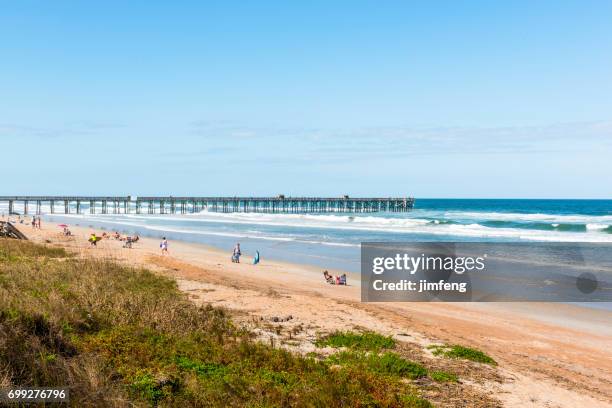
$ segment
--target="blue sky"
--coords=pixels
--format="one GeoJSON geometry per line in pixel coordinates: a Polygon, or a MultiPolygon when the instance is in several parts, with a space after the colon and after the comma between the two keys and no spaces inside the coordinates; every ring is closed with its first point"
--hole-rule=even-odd
{"type": "Polygon", "coordinates": [[[541,197],[612,198],[612,23],[612,1],[466,2],[316,1],[304,2],[98,2],[19,2],[3,3],[0,13],[0,142],[2,149],[0,194],[98,194],[249,195],[253,194],[322,195],[413,195],[419,197],[541,197]]]}

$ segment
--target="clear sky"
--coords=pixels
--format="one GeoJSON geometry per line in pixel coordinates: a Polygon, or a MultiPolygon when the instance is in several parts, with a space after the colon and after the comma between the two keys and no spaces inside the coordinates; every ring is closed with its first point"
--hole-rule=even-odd
{"type": "Polygon", "coordinates": [[[0,194],[103,194],[244,195],[284,193],[288,195],[413,195],[417,197],[487,197],[612,198],[612,1],[497,1],[449,2],[370,1],[104,2],[20,1],[0,4],[0,194]]]}

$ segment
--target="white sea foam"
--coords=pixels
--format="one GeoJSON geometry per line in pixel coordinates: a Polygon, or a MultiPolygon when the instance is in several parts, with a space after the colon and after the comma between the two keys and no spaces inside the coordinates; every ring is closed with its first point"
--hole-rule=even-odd
{"type": "Polygon", "coordinates": [[[296,242],[310,244],[349,247],[359,247],[359,244],[352,244],[336,242],[307,240],[301,239],[297,237],[279,236],[265,235],[260,233],[220,232],[201,230],[186,229],[176,228],[172,228],[160,226],[140,225],[138,226],[148,230],[184,234],[191,234],[200,235],[217,236],[241,239],[256,239],[273,241],[292,242],[296,242]]]}
{"type": "Polygon", "coordinates": [[[606,224],[588,223],[590,224],[586,224],[586,229],[589,230],[604,230],[610,227],[611,226],[606,224]]]}
{"type": "Polygon", "coordinates": [[[535,222],[533,221],[556,223],[560,224],[567,223],[581,224],[594,223],[603,223],[612,224],[612,215],[606,215],[600,216],[575,214],[575,215],[548,214],[542,213],[532,213],[528,214],[522,213],[490,212],[474,212],[452,211],[448,211],[443,213],[445,217],[453,219],[471,219],[496,221],[535,222]]]}
{"type": "Polygon", "coordinates": [[[501,228],[484,226],[478,223],[464,224],[432,224],[423,220],[387,219],[380,226],[373,223],[371,218],[362,224],[357,216],[353,221],[341,221],[334,219],[312,220],[313,216],[301,216],[301,220],[283,215],[280,219],[274,220],[275,215],[267,215],[255,221],[251,215],[249,221],[241,220],[233,220],[223,217],[228,225],[237,224],[276,226],[281,230],[286,227],[302,229],[292,234],[280,235],[275,232],[258,231],[251,228],[242,232],[239,227],[232,227],[234,231],[216,231],[219,220],[214,220],[215,225],[206,225],[207,219],[198,219],[197,223],[184,227],[177,225],[177,221],[197,221],[193,217],[127,216],[100,217],[96,216],[70,215],[74,218],[80,218],[83,223],[96,220],[108,224],[130,226],[154,231],[177,232],[175,233],[259,239],[278,241],[296,241],[307,243],[340,246],[359,246],[355,244],[324,239],[318,240],[306,239],[300,236],[307,231],[312,231],[307,235],[314,235],[311,228],[350,231],[366,237],[368,231],[402,234],[429,234],[437,236],[451,236],[475,238],[494,238],[557,242],[612,242],[612,234],[602,234],[599,230],[608,226],[604,225],[592,226],[587,232],[581,233],[573,232],[532,230],[517,228],[501,228]],[[154,220],[167,225],[151,225],[146,222],[154,220]]]}

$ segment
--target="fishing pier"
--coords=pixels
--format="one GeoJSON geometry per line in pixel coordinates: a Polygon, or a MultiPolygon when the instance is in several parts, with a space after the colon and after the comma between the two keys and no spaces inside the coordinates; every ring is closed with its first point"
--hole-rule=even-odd
{"type": "Polygon", "coordinates": [[[277,213],[281,214],[318,213],[369,213],[385,211],[390,212],[405,212],[413,209],[414,199],[409,197],[399,198],[355,198],[347,196],[336,198],[306,197],[287,197],[281,195],[274,197],[176,197],[170,196],[142,197],[120,196],[0,196],[0,203],[8,203],[8,213],[21,215],[49,213],[54,214],[144,214],[185,214],[206,211],[228,213],[240,212],[249,213],[277,213]]]}

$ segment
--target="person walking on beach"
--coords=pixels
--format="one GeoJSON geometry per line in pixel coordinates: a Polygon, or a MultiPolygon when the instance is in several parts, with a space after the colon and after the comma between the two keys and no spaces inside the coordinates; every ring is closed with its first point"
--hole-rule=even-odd
{"type": "Polygon", "coordinates": [[[33,229],[37,228],[36,227],[36,217],[34,216],[32,216],[31,224],[33,229]]]}
{"type": "Polygon", "coordinates": [[[240,263],[239,259],[241,255],[240,244],[238,243],[234,246],[232,257],[232,262],[236,263],[240,263]]]}
{"type": "Polygon", "coordinates": [[[91,247],[93,247],[97,246],[97,242],[100,238],[96,236],[95,232],[92,232],[88,241],[90,242],[91,247]]]}
{"type": "Polygon", "coordinates": [[[161,254],[164,255],[168,255],[168,242],[166,238],[167,237],[163,237],[161,243],[160,241],[161,254]]]}

